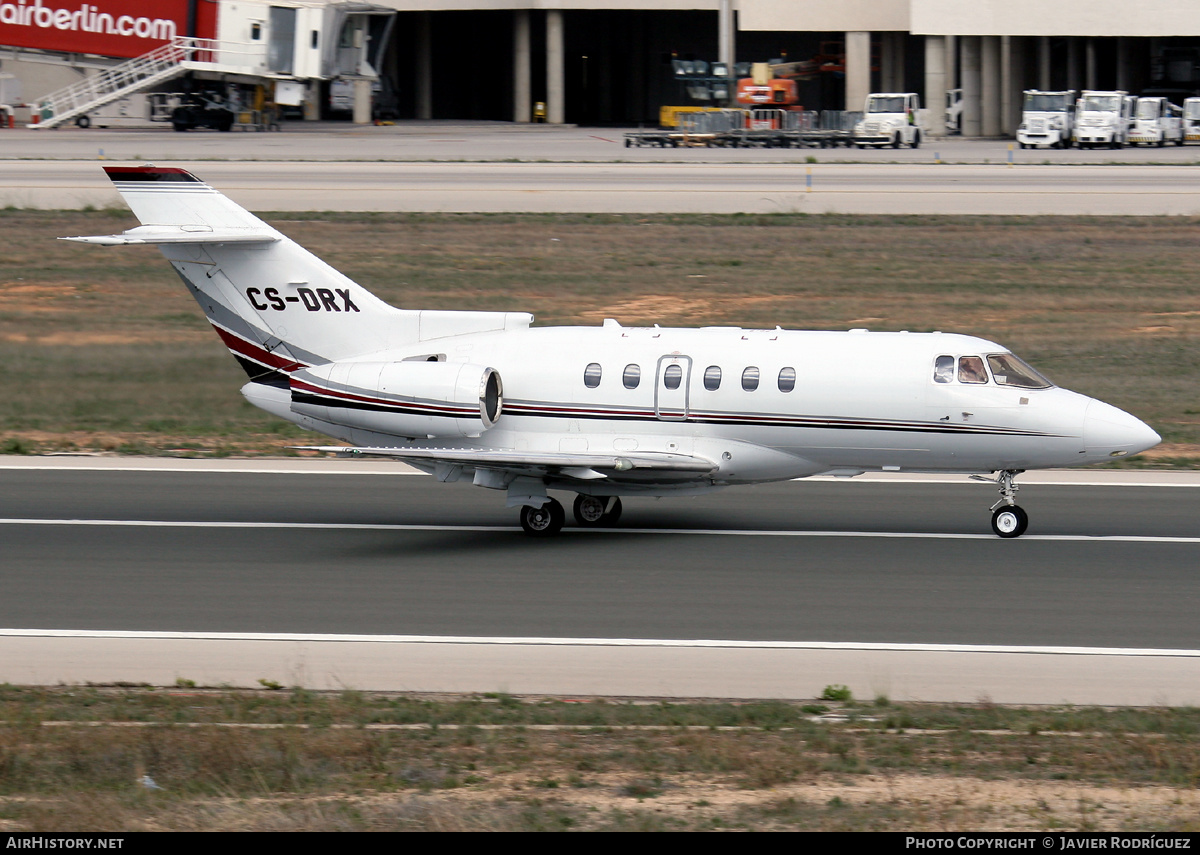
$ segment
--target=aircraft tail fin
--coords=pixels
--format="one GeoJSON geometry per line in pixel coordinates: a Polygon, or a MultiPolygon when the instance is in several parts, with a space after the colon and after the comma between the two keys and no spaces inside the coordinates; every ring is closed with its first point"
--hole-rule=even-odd
{"type": "Polygon", "coordinates": [[[103,245],[158,245],[195,298],[220,337],[254,382],[286,386],[291,371],[403,347],[434,337],[528,325],[531,316],[502,313],[406,311],[392,307],[183,168],[148,166],[106,166],[104,170],[142,225],[119,235],[75,237],[65,239],[103,245]]]}

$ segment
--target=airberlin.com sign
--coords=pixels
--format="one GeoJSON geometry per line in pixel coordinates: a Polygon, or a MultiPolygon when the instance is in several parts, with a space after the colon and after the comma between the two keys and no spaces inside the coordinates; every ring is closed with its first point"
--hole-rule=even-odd
{"type": "MultiPolygon", "coordinates": [[[[0,45],[124,57],[134,57],[150,51],[177,36],[187,34],[188,0],[160,0],[151,4],[141,0],[95,0],[88,2],[65,0],[4,0],[0,5],[0,45]]],[[[215,33],[216,4],[210,0],[198,0],[197,36],[211,38],[215,33]]]]}

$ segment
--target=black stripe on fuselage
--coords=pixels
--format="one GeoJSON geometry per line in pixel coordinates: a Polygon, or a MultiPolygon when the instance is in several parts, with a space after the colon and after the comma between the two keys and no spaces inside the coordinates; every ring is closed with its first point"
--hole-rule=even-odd
{"type": "Polygon", "coordinates": [[[365,411],[450,418],[470,418],[478,416],[477,412],[469,409],[452,409],[441,407],[413,404],[358,401],[301,391],[292,386],[292,403],[365,411]]]}
{"type": "Polygon", "coordinates": [[[785,427],[815,429],[860,430],[969,435],[998,435],[1052,437],[1056,434],[1002,427],[934,422],[909,422],[804,416],[692,413],[683,418],[683,413],[666,410],[667,418],[660,418],[650,409],[640,411],[622,410],[607,411],[596,408],[581,410],[555,407],[548,404],[516,403],[505,401],[504,415],[540,418],[558,418],[615,421],[668,422],[745,427],[785,427]]]}

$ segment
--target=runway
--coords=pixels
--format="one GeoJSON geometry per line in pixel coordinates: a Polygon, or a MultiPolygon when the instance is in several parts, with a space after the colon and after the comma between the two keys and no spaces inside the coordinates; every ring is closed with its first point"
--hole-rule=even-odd
{"type": "MultiPolygon", "coordinates": [[[[1200,188],[1195,181],[1195,166],[943,164],[925,163],[587,163],[368,162],[312,163],[290,161],[201,163],[171,160],[157,164],[185,166],[243,206],[255,211],[375,211],[609,213],[769,213],[1095,215],[1200,215],[1200,188]]],[[[123,207],[101,169],[108,161],[0,161],[0,206],[65,209],[123,207]]]]}
{"type": "Polygon", "coordinates": [[[1029,534],[1017,541],[1000,541],[986,532],[992,489],[975,481],[901,478],[805,481],[726,491],[695,499],[629,501],[619,531],[570,530],[549,543],[524,538],[496,493],[444,484],[395,466],[335,461],[251,464],[145,462],[126,470],[118,460],[64,468],[0,468],[6,570],[0,582],[0,626],[34,633],[0,636],[0,680],[23,682],[45,678],[163,682],[184,678],[253,686],[259,678],[356,687],[624,695],[808,697],[832,683],[850,684],[858,696],[1041,703],[1194,703],[1200,700],[1200,631],[1194,619],[1200,596],[1200,479],[1184,474],[1044,473],[1029,480],[1020,497],[1033,518],[1029,534]]]}

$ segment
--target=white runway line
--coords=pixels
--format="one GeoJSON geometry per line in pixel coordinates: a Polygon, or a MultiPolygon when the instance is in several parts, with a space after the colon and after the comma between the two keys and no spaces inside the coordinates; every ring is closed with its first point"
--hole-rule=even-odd
{"type": "Polygon", "coordinates": [[[681,648],[785,650],[869,651],[1113,656],[1139,656],[1200,658],[1200,650],[1180,649],[954,644],[866,642],[782,641],[703,639],[575,638],[547,637],[386,635],[357,634],[160,631],[47,629],[0,629],[0,637],[184,640],[350,643],[413,644],[453,644],[531,646],[681,648]]]}
{"type": "MultiPolygon", "coordinates": [[[[444,531],[514,533],[522,531],[518,526],[494,526],[403,524],[204,521],[39,519],[0,518],[0,525],[161,528],[230,529],[293,529],[414,532],[419,531],[439,532],[444,531]]],[[[872,538],[1000,541],[994,534],[844,531],[749,530],[624,528],[568,528],[563,529],[563,534],[633,534],[752,537],[837,538],[872,538]]],[[[1109,543],[1155,543],[1200,544],[1200,537],[1119,535],[1023,535],[1018,541],[1090,542],[1109,543]]]]}

